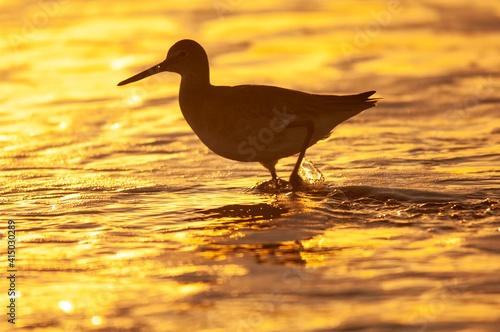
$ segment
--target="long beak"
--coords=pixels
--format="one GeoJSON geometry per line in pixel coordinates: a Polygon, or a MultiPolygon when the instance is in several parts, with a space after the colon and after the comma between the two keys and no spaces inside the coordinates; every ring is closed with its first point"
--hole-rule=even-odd
{"type": "Polygon", "coordinates": [[[128,84],[142,79],[158,73],[164,71],[162,68],[162,63],[159,64],[154,66],[146,70],[127,79],[118,83],[118,86],[120,86],[128,84]]]}

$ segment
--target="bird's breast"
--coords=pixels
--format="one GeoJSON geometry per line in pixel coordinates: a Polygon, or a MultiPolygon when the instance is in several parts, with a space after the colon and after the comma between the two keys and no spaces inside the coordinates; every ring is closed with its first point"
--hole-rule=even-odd
{"type": "Polygon", "coordinates": [[[188,123],[199,138],[210,150],[226,158],[241,161],[262,161],[279,159],[300,152],[306,132],[304,128],[290,128],[286,126],[294,120],[294,115],[276,109],[264,112],[260,109],[242,107],[241,109],[237,107],[215,105],[208,102],[201,102],[194,105],[181,105],[182,112],[188,123]]]}

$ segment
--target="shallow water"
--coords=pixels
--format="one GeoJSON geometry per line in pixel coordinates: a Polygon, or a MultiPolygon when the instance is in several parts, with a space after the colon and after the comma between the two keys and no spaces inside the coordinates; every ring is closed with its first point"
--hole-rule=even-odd
{"type": "MultiPolygon", "coordinates": [[[[14,219],[17,229],[17,329],[30,331],[498,331],[500,324],[500,171],[500,107],[499,2],[431,1],[317,1],[304,5],[299,2],[224,0],[184,2],[114,1],[54,1],[23,3],[4,0],[0,14],[2,61],[0,65],[0,118],[1,172],[2,256],[6,265],[7,219],[14,219]],[[382,102],[339,126],[330,138],[309,149],[306,156],[324,175],[325,183],[305,192],[270,194],[251,188],[270,176],[260,165],[226,160],[210,152],[192,132],[183,119],[177,104],[178,75],[165,73],[126,87],[115,87],[118,82],[161,61],[174,41],[191,37],[205,46],[210,58],[213,84],[270,84],[313,92],[343,94],[377,90],[382,102]]],[[[278,174],[287,179],[296,159],[287,157],[278,165],[278,174]]],[[[4,314],[0,329],[12,328],[4,314]]],[[[2,283],[3,303],[7,303],[7,284],[2,283]]]]}

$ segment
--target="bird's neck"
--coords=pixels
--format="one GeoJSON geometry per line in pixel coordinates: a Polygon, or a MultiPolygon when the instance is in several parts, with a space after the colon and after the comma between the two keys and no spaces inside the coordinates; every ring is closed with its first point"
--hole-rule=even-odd
{"type": "Polygon", "coordinates": [[[181,76],[182,76],[181,83],[181,90],[197,90],[201,88],[208,88],[210,85],[210,73],[208,57],[204,54],[202,56],[182,71],[181,76]]]}
{"type": "Polygon", "coordinates": [[[211,85],[210,82],[210,68],[208,58],[203,49],[200,55],[191,65],[179,72],[182,75],[179,94],[180,101],[185,100],[183,101],[203,98],[202,95],[210,90],[211,85]]]}
{"type": "Polygon", "coordinates": [[[188,73],[183,75],[181,79],[180,89],[180,93],[189,91],[189,93],[193,93],[198,90],[202,90],[206,89],[210,87],[210,81],[208,72],[202,73],[192,74],[188,73]]]}
{"type": "Polygon", "coordinates": [[[206,94],[210,89],[211,85],[210,82],[208,66],[207,66],[206,70],[196,70],[196,72],[190,73],[192,72],[183,73],[180,86],[179,97],[181,104],[186,103],[186,102],[190,104],[198,102],[202,102],[206,94]]]}
{"type": "Polygon", "coordinates": [[[194,129],[197,114],[203,110],[203,105],[208,97],[210,96],[211,87],[208,70],[205,72],[197,71],[196,74],[186,73],[182,75],[179,93],[179,104],[184,117],[193,129],[194,129]]]}

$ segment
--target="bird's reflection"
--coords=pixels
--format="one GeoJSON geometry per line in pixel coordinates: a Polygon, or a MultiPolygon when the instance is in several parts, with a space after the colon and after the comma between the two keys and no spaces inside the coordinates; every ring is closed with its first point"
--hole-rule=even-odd
{"type": "Polygon", "coordinates": [[[480,208],[464,204],[458,206],[456,200],[444,194],[437,192],[404,188],[357,186],[336,187],[331,183],[324,183],[322,191],[315,190],[274,194],[263,194],[268,201],[238,204],[228,204],[217,207],[193,210],[196,216],[190,219],[189,229],[199,252],[203,257],[217,261],[223,258],[253,257],[258,264],[320,266],[327,259],[334,257],[345,250],[350,250],[354,247],[364,250],[364,245],[359,239],[362,235],[356,232],[352,239],[343,236],[339,238],[338,231],[343,232],[345,225],[359,229],[376,229],[380,232],[397,232],[393,229],[412,226],[420,216],[436,214],[445,215],[455,215],[460,208],[460,213],[468,215],[481,208],[495,206],[496,202],[483,202],[480,208]],[[382,218],[376,221],[371,220],[367,217],[375,208],[382,218]]]}
{"type": "Polygon", "coordinates": [[[204,220],[224,218],[232,218],[244,221],[254,221],[271,219],[275,218],[279,218],[284,214],[288,212],[288,208],[266,203],[260,203],[256,204],[232,204],[210,209],[197,210],[195,211],[205,216],[192,219],[195,220],[204,220]]]}

